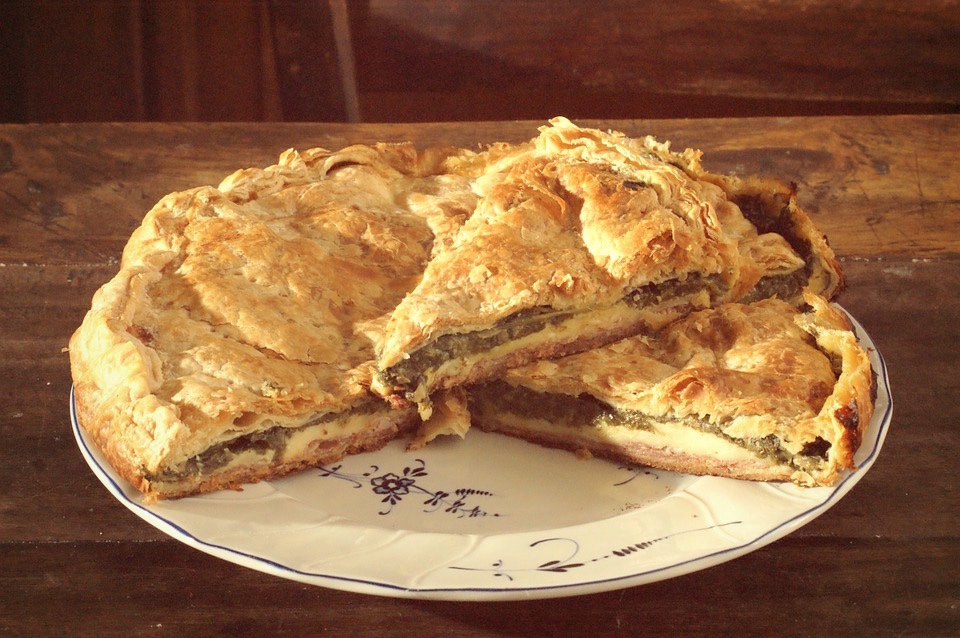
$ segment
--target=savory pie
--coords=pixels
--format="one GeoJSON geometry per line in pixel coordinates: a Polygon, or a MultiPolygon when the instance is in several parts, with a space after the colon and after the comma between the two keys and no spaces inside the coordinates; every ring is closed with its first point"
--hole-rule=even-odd
{"type": "Polygon", "coordinates": [[[470,389],[469,400],[472,423],[477,428],[523,438],[540,444],[666,470],[763,481],[790,481],[806,486],[834,484],[844,470],[854,469],[854,456],[873,411],[875,381],[866,351],[859,345],[848,318],[840,310],[810,292],[804,297],[811,307],[805,313],[776,298],[745,304],[728,304],[690,314],[651,337],[638,336],[601,348],[553,361],[541,361],[506,372],[501,379],[470,389]]]}
{"type": "Polygon", "coordinates": [[[217,187],[202,187],[166,196],[147,214],[126,245],[117,275],[100,289],[69,347],[78,420],[114,468],[151,500],[201,493],[277,476],[378,447],[410,432],[414,449],[442,433],[465,432],[465,384],[504,373],[508,368],[601,346],[642,331],[652,333],[698,309],[739,300],[778,296],[784,309],[800,303],[803,287],[830,299],[842,287],[841,271],[823,236],[797,206],[793,187],[775,181],[718,176],[702,170],[697,151],[671,152],[666,144],[578,127],[559,117],[526,144],[495,144],[480,151],[452,148],[415,149],[411,144],[356,145],[339,150],[286,151],[274,167],[236,171],[217,187]]]}
{"type": "Polygon", "coordinates": [[[394,408],[368,391],[375,364],[375,344],[388,314],[417,283],[437,238],[458,224],[458,201],[473,198],[465,182],[440,170],[445,155],[439,151],[419,155],[408,145],[354,146],[332,154],[321,149],[285,153],[275,167],[238,171],[217,188],[204,187],[166,196],[146,216],[125,247],[118,274],[95,294],[91,308],[69,345],[78,419],[117,471],[151,499],[175,497],[239,485],[337,459],[348,453],[374,449],[419,425],[415,410],[394,408]],[[419,195],[415,206],[400,201],[413,191],[419,195]]]}
{"type": "Polygon", "coordinates": [[[775,296],[797,302],[804,287],[831,298],[843,283],[838,264],[824,237],[797,206],[794,189],[777,181],[726,177],[704,172],[697,151],[674,152],[652,138],[632,139],[617,133],[582,128],[557,117],[527,144],[497,145],[470,160],[478,206],[455,235],[427,264],[422,280],[400,303],[387,326],[372,389],[399,404],[416,403],[424,417],[429,417],[434,392],[491,377],[524,363],[590,349],[637,333],[654,331],[696,309],[739,300],[775,296]]]}

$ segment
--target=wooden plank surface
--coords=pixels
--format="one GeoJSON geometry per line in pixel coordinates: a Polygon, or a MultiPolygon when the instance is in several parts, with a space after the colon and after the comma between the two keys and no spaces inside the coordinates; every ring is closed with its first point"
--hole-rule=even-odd
{"type": "Polygon", "coordinates": [[[116,271],[120,248],[147,207],[169,190],[217,180],[236,166],[268,164],[283,147],[410,139],[420,144],[472,144],[502,137],[527,138],[532,122],[495,125],[120,125],[0,126],[0,456],[0,635],[209,636],[254,633],[301,636],[313,634],[487,636],[579,635],[585,626],[591,635],[788,635],[955,636],[960,634],[960,541],[955,516],[960,507],[960,488],[955,479],[956,423],[960,422],[960,378],[956,373],[960,323],[960,259],[955,167],[960,117],[895,117],[707,121],[617,122],[632,133],[651,131],[681,144],[703,146],[720,170],[773,173],[800,182],[802,198],[842,254],[849,285],[839,302],[865,326],[886,361],[893,390],[894,418],[880,459],[853,491],[826,513],[786,538],[735,561],[673,580],[626,590],[567,599],[483,604],[395,600],[306,586],[227,563],[172,540],[116,503],[88,469],[71,434],[67,406],[71,381],[64,346],[85,312],[94,291],[116,271]]]}
{"type": "MultiPolygon", "coordinates": [[[[0,200],[5,221],[0,234],[5,262],[101,263],[118,258],[126,239],[148,209],[167,192],[217,182],[237,168],[272,165],[284,149],[318,146],[334,149],[351,144],[411,140],[420,147],[447,143],[470,148],[497,141],[521,141],[533,137],[540,122],[415,125],[229,124],[99,124],[60,126],[7,126],[0,135],[0,200]]],[[[851,258],[908,256],[922,258],[960,252],[960,207],[955,169],[960,163],[960,120],[952,116],[906,116],[879,118],[788,118],[778,119],[617,121],[614,125],[632,135],[652,134],[679,149],[690,147],[703,149],[706,168],[722,172],[771,175],[798,183],[801,203],[831,240],[838,254],[851,258]]]]}
{"type": "Polygon", "coordinates": [[[626,590],[558,600],[473,603],[382,599],[291,583],[228,564],[173,542],[137,544],[95,543],[0,545],[0,562],[9,569],[0,579],[8,593],[0,605],[0,627],[10,636],[63,635],[61,630],[89,630],[99,636],[244,636],[248,635],[447,636],[451,638],[489,636],[809,636],[869,635],[926,637],[955,636],[957,579],[943,564],[960,562],[960,547],[937,539],[905,545],[885,539],[857,540],[822,538],[779,543],[735,561],[680,578],[626,590]],[[849,573],[870,574],[870,578],[851,580],[849,573]]]}

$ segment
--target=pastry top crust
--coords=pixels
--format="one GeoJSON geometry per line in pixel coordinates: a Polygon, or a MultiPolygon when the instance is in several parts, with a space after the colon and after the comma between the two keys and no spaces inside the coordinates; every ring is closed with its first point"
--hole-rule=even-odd
{"type": "Polygon", "coordinates": [[[391,318],[379,356],[379,368],[385,370],[434,337],[447,332],[465,332],[484,327],[521,310],[545,306],[559,311],[611,305],[641,286],[696,274],[718,277],[730,286],[731,301],[767,273],[800,267],[803,262],[783,238],[772,233],[762,238],[718,184],[700,177],[703,172],[697,151],[673,152],[650,137],[631,139],[619,133],[580,128],[561,117],[540,129],[540,135],[524,145],[495,145],[462,165],[473,174],[478,206],[449,244],[430,261],[418,286],[402,301],[391,318]]]}
{"type": "Polygon", "coordinates": [[[389,313],[417,281],[438,237],[457,224],[458,202],[469,205],[472,195],[462,178],[444,171],[443,162],[457,161],[459,150],[418,155],[410,145],[381,145],[349,148],[334,153],[321,149],[284,153],[275,167],[237,171],[216,188],[202,187],[166,196],[148,213],[125,247],[118,274],[95,294],[91,309],[69,343],[76,398],[86,418],[82,421],[115,467],[136,484],[135,477],[173,466],[217,442],[273,425],[297,425],[324,412],[338,412],[371,398],[367,390],[374,367],[374,347],[389,313]],[[420,193],[416,202],[403,199],[410,192],[420,193]]]}
{"type": "Polygon", "coordinates": [[[805,313],[778,299],[768,299],[749,304],[730,304],[693,313],[652,337],[633,337],[599,349],[552,361],[542,361],[506,372],[504,380],[540,391],[579,396],[585,393],[621,410],[635,410],[654,417],[675,418],[691,417],[720,427],[722,432],[734,438],[762,438],[773,434],[794,454],[819,437],[831,443],[830,461],[837,471],[853,467],[853,455],[873,412],[873,377],[867,353],[859,346],[847,316],[822,298],[808,293],[805,297],[812,309],[805,313]]]}
{"type": "MultiPolygon", "coordinates": [[[[799,206],[796,185],[774,178],[753,175],[742,177],[704,172],[700,172],[699,177],[721,187],[757,229],[759,240],[774,237],[785,238],[798,253],[803,255],[807,277],[806,288],[830,301],[840,294],[845,284],[842,268],[826,238],[810,218],[799,206]]],[[[780,259],[780,254],[761,249],[752,255],[755,259],[768,262],[772,259],[780,259]]],[[[802,303],[802,292],[791,302],[802,303]]],[[[768,273],[775,274],[772,268],[768,273]]]]}
{"type": "Polygon", "coordinates": [[[354,145],[335,152],[319,148],[284,153],[273,167],[237,171],[216,187],[202,187],[166,196],[146,216],[125,247],[118,274],[95,294],[92,306],[70,342],[70,359],[80,420],[115,468],[131,482],[176,466],[217,443],[273,426],[298,426],[327,412],[341,412],[374,398],[368,391],[374,374],[441,332],[484,327],[516,311],[545,305],[560,310],[614,304],[631,288],[693,274],[714,274],[729,284],[729,296],[736,297],[765,275],[791,272],[803,264],[795,249],[776,232],[758,231],[726,193],[732,183],[703,172],[697,151],[672,152],[666,144],[583,128],[557,117],[527,144],[495,144],[480,153],[456,148],[415,149],[411,144],[354,145]]]}

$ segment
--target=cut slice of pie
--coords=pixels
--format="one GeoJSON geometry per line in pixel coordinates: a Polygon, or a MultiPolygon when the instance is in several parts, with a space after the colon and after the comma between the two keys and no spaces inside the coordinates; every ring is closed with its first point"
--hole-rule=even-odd
{"type": "Polygon", "coordinates": [[[400,405],[417,403],[424,418],[431,414],[430,396],[437,391],[495,376],[522,363],[588,350],[637,333],[653,331],[694,310],[745,298],[776,296],[796,303],[804,286],[829,297],[839,290],[842,280],[839,266],[825,239],[796,204],[794,188],[772,180],[729,178],[704,172],[695,150],[676,153],[652,138],[633,139],[617,133],[580,128],[560,117],[527,144],[497,145],[471,159],[478,205],[456,234],[430,261],[418,286],[399,305],[387,325],[372,389],[400,405]]]}
{"type": "Polygon", "coordinates": [[[436,240],[469,209],[473,196],[465,181],[440,169],[444,153],[418,154],[408,145],[352,146],[334,154],[320,149],[285,153],[275,167],[237,171],[217,188],[203,187],[167,196],[148,213],[125,247],[118,274],[96,293],[90,310],[69,344],[78,420],[117,471],[152,500],[227,488],[335,460],[346,454],[376,448],[420,423],[414,409],[396,410],[368,391],[375,364],[374,345],[390,312],[419,279],[436,240]],[[415,202],[406,201],[411,191],[419,194],[415,202]]]}
{"type": "Polygon", "coordinates": [[[770,299],[747,304],[728,304],[691,314],[653,336],[629,338],[606,347],[557,360],[539,362],[508,371],[502,378],[470,389],[469,402],[473,425],[483,430],[507,434],[545,445],[630,463],[686,473],[768,481],[790,481],[806,486],[834,484],[843,471],[855,467],[853,458],[873,412],[875,381],[867,353],[859,344],[846,315],[820,297],[806,293],[810,308],[803,312],[783,301],[770,299]]]}

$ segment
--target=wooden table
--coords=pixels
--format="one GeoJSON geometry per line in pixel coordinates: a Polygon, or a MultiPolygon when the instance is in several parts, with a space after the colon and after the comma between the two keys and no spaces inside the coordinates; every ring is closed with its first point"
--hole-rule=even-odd
{"type": "Polygon", "coordinates": [[[732,562],[671,580],[628,589],[573,598],[520,602],[457,603],[372,597],[303,585],[236,566],[191,549],[143,522],[113,499],[88,469],[71,434],[67,405],[71,381],[65,347],[95,292],[116,270],[123,245],[147,209],[167,192],[218,181],[235,168],[271,164],[283,149],[391,140],[464,145],[531,138],[537,123],[379,125],[311,124],[87,124],[0,126],[0,551],[0,636],[62,635],[181,636],[245,634],[423,636],[540,635],[807,635],[960,636],[960,490],[955,471],[960,403],[960,350],[960,115],[845,118],[588,122],[704,149],[707,168],[740,173],[770,173],[798,182],[801,200],[842,257],[850,285],[839,301],[866,327],[888,363],[895,407],[892,425],[879,460],[852,492],[832,509],[792,535],[732,562]]]}

